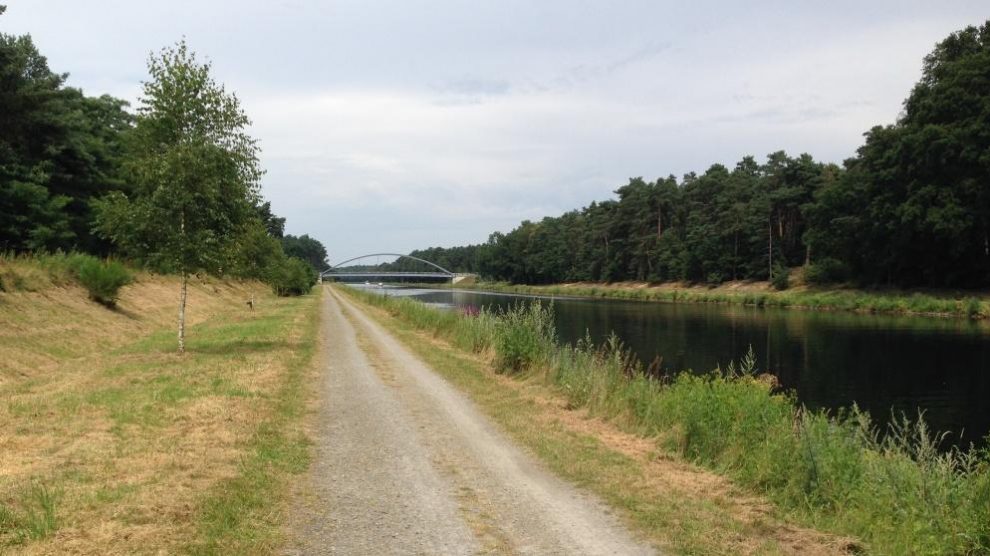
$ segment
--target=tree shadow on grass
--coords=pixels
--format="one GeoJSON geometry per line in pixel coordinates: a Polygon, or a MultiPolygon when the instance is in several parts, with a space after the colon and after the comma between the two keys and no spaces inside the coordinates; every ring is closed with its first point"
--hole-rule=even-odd
{"type": "Polygon", "coordinates": [[[140,316],[138,313],[122,308],[118,305],[108,306],[99,302],[98,304],[104,307],[110,311],[114,313],[119,314],[131,320],[140,320],[140,316]]]}

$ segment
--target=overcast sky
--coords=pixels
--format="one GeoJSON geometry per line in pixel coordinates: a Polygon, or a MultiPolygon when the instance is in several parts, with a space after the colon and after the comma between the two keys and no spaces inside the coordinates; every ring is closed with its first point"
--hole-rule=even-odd
{"type": "Polygon", "coordinates": [[[137,103],[149,53],[185,37],[191,48],[212,60],[216,78],[239,95],[263,149],[264,193],[293,234],[309,233],[327,245],[332,262],[368,253],[483,242],[493,230],[508,231],[523,219],[537,220],[607,198],[630,177],[702,172],[715,161],[730,166],[749,153],[761,158],[772,151],[807,152],[819,160],[839,162],[852,155],[871,125],[893,122],[920,72],[922,57],[948,33],[990,18],[990,5],[982,1],[720,2],[481,0],[459,2],[270,0],[141,2],[130,0],[6,0],[8,11],[0,20],[3,33],[30,33],[55,72],[70,72],[69,83],[92,95],[108,93],[137,103]]]}

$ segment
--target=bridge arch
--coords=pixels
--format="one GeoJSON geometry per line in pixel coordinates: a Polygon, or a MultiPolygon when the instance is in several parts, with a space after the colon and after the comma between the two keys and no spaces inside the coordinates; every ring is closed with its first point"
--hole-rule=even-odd
{"type": "Polygon", "coordinates": [[[424,263],[451,277],[455,276],[455,273],[427,260],[409,255],[393,253],[375,253],[352,258],[332,265],[327,269],[321,273],[321,276],[331,275],[335,269],[345,264],[362,259],[383,256],[392,256],[409,259],[424,263]]]}

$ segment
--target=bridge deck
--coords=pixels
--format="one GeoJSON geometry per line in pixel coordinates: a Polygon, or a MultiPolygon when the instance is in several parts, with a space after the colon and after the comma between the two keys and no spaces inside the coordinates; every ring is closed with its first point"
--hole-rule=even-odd
{"type": "Polygon", "coordinates": [[[343,278],[396,278],[400,277],[417,278],[444,278],[448,279],[452,278],[456,275],[437,272],[369,272],[328,272],[323,274],[323,278],[330,278],[334,277],[343,278]]]}

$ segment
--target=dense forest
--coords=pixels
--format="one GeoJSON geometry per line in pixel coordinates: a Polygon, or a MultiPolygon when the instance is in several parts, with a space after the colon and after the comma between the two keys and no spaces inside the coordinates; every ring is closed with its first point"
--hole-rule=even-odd
{"type": "MultiPolygon", "coordinates": [[[[820,283],[839,282],[910,287],[990,287],[990,22],[951,34],[924,59],[922,77],[905,100],[901,117],[892,125],[874,127],[865,134],[865,144],[841,166],[814,160],[810,155],[790,156],[781,150],[760,161],[749,155],[730,168],[715,163],[703,173],[647,181],[637,177],[615,190],[617,197],[537,222],[525,221],[508,233],[493,233],[483,245],[418,250],[410,253],[455,271],[479,273],[490,279],[532,284],[574,281],[686,281],[716,284],[728,280],[772,280],[785,288],[790,267],[804,266],[807,281],[820,283]]],[[[403,268],[416,263],[401,259],[389,266],[403,268]]]]}
{"type": "Polygon", "coordinates": [[[205,273],[265,280],[281,295],[306,292],[326,265],[327,251],[315,238],[284,235],[285,219],[275,215],[260,193],[261,170],[256,142],[242,131],[249,123],[236,98],[211,79],[209,63],[200,63],[184,43],[151,56],[139,108],[132,111],[126,101],[105,95],[94,98],[67,84],[68,74],[53,72],[29,35],[17,36],[0,33],[0,253],[80,252],[101,257],[114,256],[155,271],[186,274],[205,273]]]}

